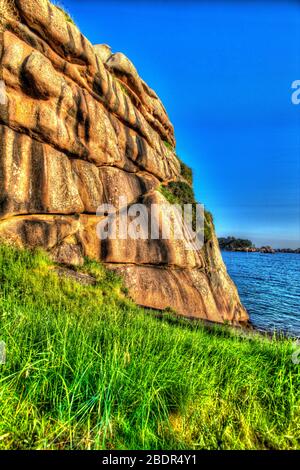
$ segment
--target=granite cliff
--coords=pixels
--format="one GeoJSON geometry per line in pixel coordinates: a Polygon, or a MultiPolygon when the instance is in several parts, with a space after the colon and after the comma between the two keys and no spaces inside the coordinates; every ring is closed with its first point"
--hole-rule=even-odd
{"type": "Polygon", "coordinates": [[[0,6],[7,5],[1,16],[0,78],[5,89],[5,98],[0,105],[0,238],[24,246],[45,248],[60,263],[81,264],[85,256],[101,261],[122,275],[133,299],[140,305],[160,309],[170,307],[182,315],[192,316],[219,322],[242,323],[248,321],[248,316],[241,303],[235,286],[229,277],[221,257],[211,217],[205,221],[209,233],[201,250],[187,250],[181,240],[99,240],[96,230],[100,217],[95,214],[100,203],[116,204],[120,196],[126,196],[128,206],[139,200],[150,208],[152,203],[168,202],[160,188],[177,182],[188,185],[175,151],[174,131],[163,105],[156,94],[139,76],[134,66],[123,53],[113,53],[107,45],[93,46],[67,18],[64,12],[46,0],[0,0],[0,6]]]}

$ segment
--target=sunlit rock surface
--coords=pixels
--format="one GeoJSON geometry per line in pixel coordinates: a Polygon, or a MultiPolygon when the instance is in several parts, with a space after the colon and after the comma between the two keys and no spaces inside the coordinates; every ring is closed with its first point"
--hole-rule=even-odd
{"type": "Polygon", "coordinates": [[[123,275],[131,296],[138,304],[159,309],[172,308],[180,314],[221,322],[228,321],[234,323],[247,322],[248,316],[240,302],[236,288],[227,274],[212,226],[212,237],[201,250],[186,250],[184,241],[172,239],[166,240],[100,240],[95,229],[103,217],[95,215],[100,204],[118,204],[119,196],[125,196],[128,205],[138,201],[144,203],[149,211],[152,204],[167,202],[159,191],[160,185],[180,179],[180,164],[174,152],[175,142],[173,127],[161,102],[155,92],[140,78],[134,66],[123,53],[113,53],[106,44],[94,46],[82,35],[76,26],[67,21],[63,12],[45,0],[15,0],[15,8],[1,20],[2,29],[0,47],[0,79],[5,82],[6,104],[0,105],[0,237],[22,246],[43,247],[59,262],[69,264],[81,264],[86,256],[103,262],[123,275]]]}

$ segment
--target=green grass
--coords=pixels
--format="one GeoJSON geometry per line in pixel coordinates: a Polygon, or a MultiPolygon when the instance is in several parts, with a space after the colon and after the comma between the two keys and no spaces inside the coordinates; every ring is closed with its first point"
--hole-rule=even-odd
{"type": "Polygon", "coordinates": [[[7,449],[234,449],[299,449],[300,427],[299,405],[300,391],[300,366],[291,362],[291,342],[283,339],[270,341],[264,338],[244,337],[228,327],[216,326],[210,329],[199,323],[176,319],[170,313],[161,319],[156,318],[156,313],[139,308],[125,296],[120,279],[97,263],[87,261],[82,270],[96,277],[97,285],[86,286],[58,277],[46,255],[40,252],[21,251],[3,244],[0,248],[0,339],[7,344],[7,363],[0,366],[0,449],[7,449]]]}

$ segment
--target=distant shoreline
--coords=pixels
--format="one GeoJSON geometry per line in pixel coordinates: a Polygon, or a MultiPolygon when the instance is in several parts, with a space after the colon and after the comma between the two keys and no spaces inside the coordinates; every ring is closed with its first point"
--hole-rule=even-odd
{"type": "Polygon", "coordinates": [[[274,249],[270,247],[266,247],[256,248],[251,247],[249,248],[221,248],[220,247],[221,251],[230,252],[238,252],[253,253],[274,254],[278,253],[295,254],[300,254],[300,248],[294,249],[288,249],[290,248],[284,249],[274,249]]]}
{"type": "Polygon", "coordinates": [[[240,252],[257,253],[263,253],[272,254],[279,253],[300,254],[300,248],[295,249],[289,248],[274,248],[269,245],[264,246],[260,247],[256,247],[251,240],[247,239],[243,239],[237,238],[231,236],[226,238],[222,237],[218,238],[219,246],[221,251],[240,252]]]}

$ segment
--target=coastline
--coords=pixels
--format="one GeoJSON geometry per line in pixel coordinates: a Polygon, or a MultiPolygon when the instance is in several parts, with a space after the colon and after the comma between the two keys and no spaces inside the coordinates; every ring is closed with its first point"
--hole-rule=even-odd
{"type": "Polygon", "coordinates": [[[144,308],[144,310],[152,312],[152,316],[159,320],[188,327],[194,324],[202,325],[206,330],[213,333],[220,332],[225,335],[235,334],[246,339],[250,337],[254,339],[257,338],[266,339],[270,341],[294,340],[300,337],[299,335],[290,333],[290,332],[282,330],[273,330],[261,328],[254,324],[251,319],[246,323],[242,323],[239,325],[227,323],[219,323],[204,319],[202,319],[192,316],[182,316],[173,312],[169,314],[163,311],[154,311],[150,309],[144,308]]]}
{"type": "Polygon", "coordinates": [[[276,252],[271,256],[266,256],[266,254],[258,251],[251,255],[247,256],[247,250],[222,250],[221,253],[229,273],[237,287],[243,304],[247,310],[251,323],[255,330],[263,333],[267,332],[270,336],[274,335],[294,338],[300,338],[300,321],[298,313],[299,287],[299,276],[298,263],[299,259],[297,254],[276,252]]]}
{"type": "Polygon", "coordinates": [[[241,252],[252,253],[273,254],[281,253],[286,254],[300,254],[300,248],[294,249],[288,249],[290,248],[284,249],[275,249],[271,247],[267,246],[265,247],[257,248],[253,247],[239,248],[221,248],[220,247],[221,251],[228,252],[241,252]]]}
{"type": "Polygon", "coordinates": [[[270,245],[264,245],[260,247],[255,246],[255,245],[251,240],[247,239],[238,238],[231,236],[225,237],[218,237],[219,246],[221,251],[244,252],[249,252],[253,253],[255,252],[271,254],[279,253],[300,254],[300,247],[294,249],[292,248],[274,248],[270,245]]]}

